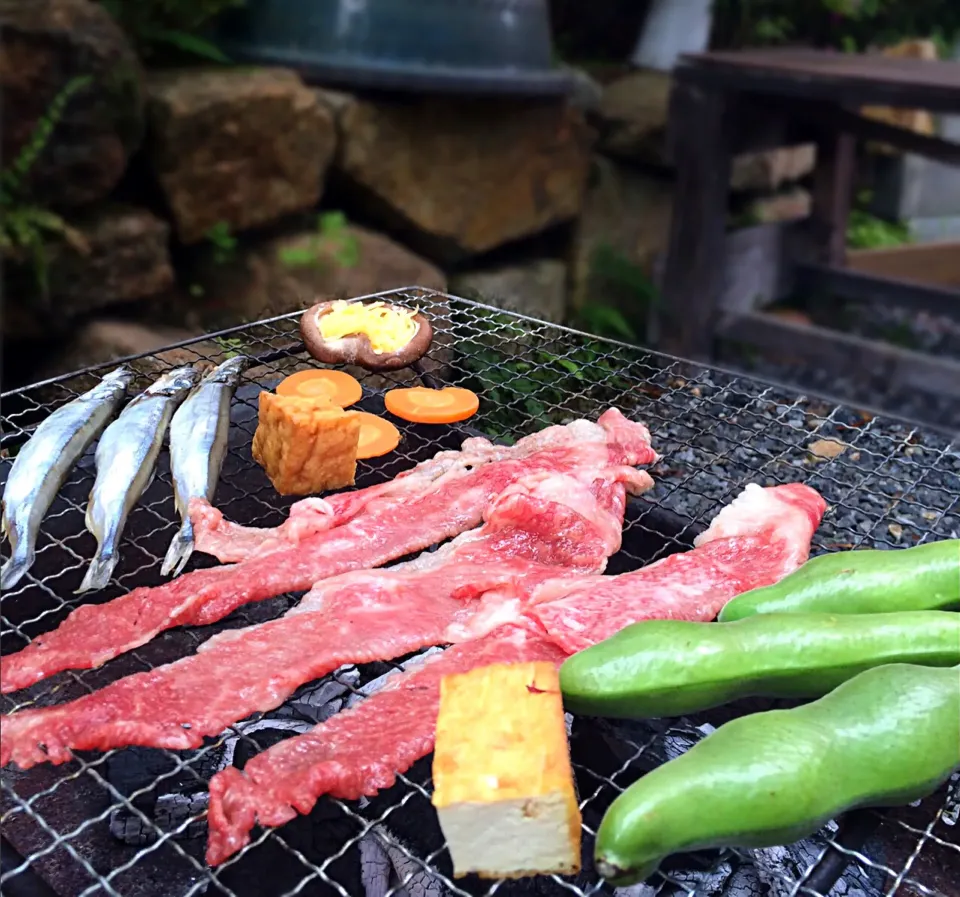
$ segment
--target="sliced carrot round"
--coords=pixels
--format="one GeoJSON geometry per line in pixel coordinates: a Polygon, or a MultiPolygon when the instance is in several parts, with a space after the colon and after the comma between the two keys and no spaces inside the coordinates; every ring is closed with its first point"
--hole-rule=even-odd
{"type": "Polygon", "coordinates": [[[364,459],[382,456],[394,450],[400,442],[400,433],[396,426],[387,420],[367,412],[351,412],[360,418],[360,428],[357,453],[357,459],[364,459]]]}
{"type": "Polygon", "coordinates": [[[452,423],[464,420],[476,413],[479,407],[479,397],[468,389],[453,387],[434,389],[422,387],[393,389],[385,394],[385,403],[387,410],[398,417],[412,422],[434,424],[452,423]]]}
{"type": "Polygon", "coordinates": [[[287,377],[277,386],[276,391],[278,395],[296,396],[306,398],[323,398],[340,407],[347,407],[362,399],[362,387],[355,378],[343,371],[324,369],[310,369],[297,372],[287,377]]]}

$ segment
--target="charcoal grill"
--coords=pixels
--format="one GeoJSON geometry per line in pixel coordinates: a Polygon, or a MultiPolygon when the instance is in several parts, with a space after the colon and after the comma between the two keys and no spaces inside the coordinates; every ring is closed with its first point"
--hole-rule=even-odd
{"type": "MultiPolygon", "coordinates": [[[[801,844],[775,850],[706,852],[673,858],[649,885],[616,891],[599,880],[588,863],[581,875],[496,883],[451,878],[451,865],[431,807],[428,757],[376,798],[352,804],[324,798],[311,815],[274,830],[256,832],[252,845],[215,870],[204,865],[206,782],[219,765],[236,763],[368,693],[402,661],[345,669],[303,688],[278,711],[253,717],[194,752],[130,749],[80,755],[66,766],[2,771],[0,809],[3,842],[0,890],[4,895],[163,897],[224,894],[239,897],[339,894],[348,897],[444,897],[448,895],[711,895],[828,895],[955,897],[960,893],[960,783],[955,779],[931,798],[896,811],[852,813],[801,844]]],[[[575,417],[593,418],[611,404],[649,425],[663,460],[653,471],[657,488],[629,505],[622,549],[610,562],[609,572],[627,571],[683,548],[746,483],[805,482],[822,492],[830,507],[814,540],[814,553],[857,547],[897,547],[960,535],[960,445],[949,435],[682,361],[427,290],[413,288],[381,294],[380,298],[425,309],[434,320],[438,338],[418,369],[361,377],[367,410],[381,410],[384,387],[421,381],[471,386],[483,396],[479,413],[465,425],[438,427],[403,425],[401,447],[389,457],[359,464],[358,486],[383,480],[478,431],[504,442],[575,417]]],[[[160,583],[159,563],[176,527],[170,475],[165,454],[154,483],[131,517],[113,585],[94,599],[73,596],[95,544],[83,528],[83,508],[94,474],[90,452],[71,476],[46,519],[35,566],[18,587],[3,596],[1,650],[16,651],[31,637],[54,627],[80,600],[105,600],[137,586],[160,583]]],[[[277,496],[249,454],[259,388],[311,363],[299,340],[296,314],[229,330],[131,361],[145,384],[152,375],[186,361],[217,360],[241,351],[258,359],[234,401],[230,448],[216,501],[229,518],[245,524],[277,525],[292,503],[277,496]]],[[[740,704],[697,717],[630,725],[573,719],[570,740],[584,816],[585,857],[605,806],[632,780],[695,742],[713,725],[756,705],[740,704]]],[[[3,712],[76,698],[114,679],[183,656],[216,630],[255,623],[284,612],[298,597],[287,595],[241,609],[209,631],[173,631],[95,671],[64,674],[2,700],[3,712]]],[[[110,364],[3,394],[3,450],[12,455],[47,413],[91,385],[110,364]]],[[[195,556],[193,568],[210,562],[195,556]]]]}

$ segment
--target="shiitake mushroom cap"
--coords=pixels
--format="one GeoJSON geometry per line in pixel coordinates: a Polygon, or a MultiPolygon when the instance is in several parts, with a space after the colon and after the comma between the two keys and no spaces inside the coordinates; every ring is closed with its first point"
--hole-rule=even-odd
{"type": "MultiPolygon", "coordinates": [[[[406,345],[396,351],[379,353],[375,352],[366,333],[350,334],[335,340],[326,340],[322,335],[317,322],[318,317],[331,312],[334,301],[325,301],[312,306],[303,313],[300,322],[301,336],[310,355],[320,362],[335,365],[355,365],[371,371],[389,371],[407,367],[420,359],[429,349],[433,336],[432,326],[426,316],[419,312],[411,318],[418,326],[414,335],[406,345]]],[[[409,311],[399,306],[394,306],[398,311],[409,311]]]]}

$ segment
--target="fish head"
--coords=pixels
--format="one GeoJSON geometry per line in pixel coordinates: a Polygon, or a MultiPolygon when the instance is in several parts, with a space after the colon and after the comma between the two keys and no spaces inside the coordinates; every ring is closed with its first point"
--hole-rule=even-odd
{"type": "Polygon", "coordinates": [[[166,395],[170,396],[189,391],[195,387],[200,380],[201,372],[191,365],[187,365],[168,371],[162,375],[144,391],[144,395],[166,395]]]}
{"type": "Polygon", "coordinates": [[[206,375],[203,382],[224,383],[232,386],[238,384],[242,375],[252,364],[254,360],[246,356],[238,355],[223,362],[206,375]]]}
{"type": "Polygon", "coordinates": [[[136,375],[135,370],[123,365],[104,375],[101,379],[103,383],[119,385],[126,389],[133,381],[136,375]]]}

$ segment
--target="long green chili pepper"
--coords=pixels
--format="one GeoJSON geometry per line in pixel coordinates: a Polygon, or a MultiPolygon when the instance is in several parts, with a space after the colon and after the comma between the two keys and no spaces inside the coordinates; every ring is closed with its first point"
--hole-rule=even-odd
{"type": "Polygon", "coordinates": [[[735,597],[723,607],[718,617],[720,622],[728,622],[757,614],[809,612],[852,614],[929,610],[960,609],[960,538],[928,543],[905,549],[845,551],[822,555],[809,560],[797,570],[773,585],[752,590],[735,597]]]}
{"type": "Polygon", "coordinates": [[[960,614],[940,610],[866,615],[796,614],[764,614],[730,623],[705,623],[670,620],[643,621],[628,627],[608,639],[568,658],[561,667],[560,682],[566,710],[585,715],[636,719],[679,715],[701,711],[744,697],[817,698],[866,669],[888,663],[907,663],[929,666],[953,666],[960,663],[960,614]]]}
{"type": "Polygon", "coordinates": [[[789,710],[776,710],[738,718],[721,727],[683,755],[660,766],[629,787],[609,808],[596,835],[595,858],[598,872],[613,883],[623,885],[645,880],[671,853],[723,847],[754,848],[786,844],[808,836],[837,815],[855,807],[904,805],[934,792],[960,765],[960,667],[936,668],[892,664],[865,671],[817,701],[789,710]]]}

